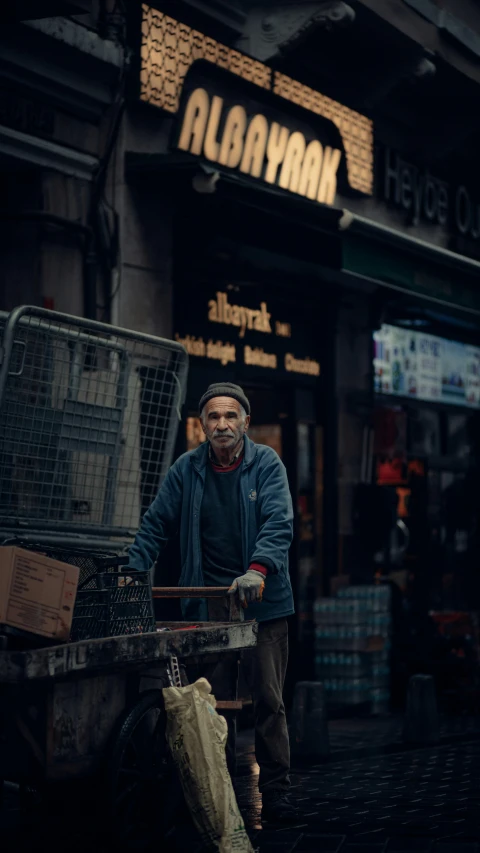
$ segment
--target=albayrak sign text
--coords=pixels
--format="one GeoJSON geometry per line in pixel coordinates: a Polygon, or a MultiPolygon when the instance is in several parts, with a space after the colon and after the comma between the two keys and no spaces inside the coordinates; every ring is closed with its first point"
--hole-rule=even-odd
{"type": "Polygon", "coordinates": [[[260,302],[259,308],[252,308],[231,302],[226,292],[218,291],[214,298],[207,301],[207,325],[216,324],[238,330],[238,337],[242,343],[239,349],[233,340],[218,340],[208,335],[175,334],[175,339],[183,345],[191,356],[219,362],[224,367],[230,364],[235,365],[240,361],[244,366],[277,370],[284,370],[290,374],[301,374],[312,377],[319,377],[321,372],[320,362],[307,356],[302,358],[292,351],[292,330],[290,322],[273,320],[266,301],[260,302]],[[256,345],[250,336],[256,333],[271,336],[270,343],[264,346],[256,345]],[[272,343],[276,340],[282,342],[280,348],[272,343]],[[248,342],[244,338],[249,335],[248,342]]]}
{"type": "Polygon", "coordinates": [[[233,304],[229,304],[227,293],[217,292],[215,300],[210,300],[208,304],[208,321],[239,327],[239,337],[243,338],[247,329],[250,330],[260,331],[268,334],[272,333],[271,320],[271,315],[267,309],[267,304],[261,301],[259,310],[233,304]]]}
{"type": "Polygon", "coordinates": [[[210,94],[205,87],[199,86],[190,92],[184,108],[177,145],[179,149],[235,171],[323,204],[333,205],[336,197],[338,176],[344,154],[341,148],[317,138],[308,138],[302,130],[289,127],[290,122],[273,119],[260,110],[251,113],[243,103],[228,103],[218,94],[210,94]]]}

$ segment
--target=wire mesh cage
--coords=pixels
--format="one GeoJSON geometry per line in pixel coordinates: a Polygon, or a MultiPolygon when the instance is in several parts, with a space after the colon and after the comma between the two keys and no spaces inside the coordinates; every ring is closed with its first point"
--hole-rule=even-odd
{"type": "Polygon", "coordinates": [[[84,534],[131,537],[135,533],[142,515],[151,503],[171,463],[179,418],[185,394],[188,362],[186,351],[178,343],[35,307],[23,307],[0,319],[3,359],[0,368],[0,526],[4,529],[32,529],[64,534],[75,532],[84,534]]]}

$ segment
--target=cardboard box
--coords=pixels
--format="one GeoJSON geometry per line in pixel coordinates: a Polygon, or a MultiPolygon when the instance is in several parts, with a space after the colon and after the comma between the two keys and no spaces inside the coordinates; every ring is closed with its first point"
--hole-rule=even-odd
{"type": "Polygon", "coordinates": [[[68,641],[70,633],[79,575],[79,568],[15,546],[2,546],[0,550],[0,623],[19,630],[62,641],[68,641]]]}

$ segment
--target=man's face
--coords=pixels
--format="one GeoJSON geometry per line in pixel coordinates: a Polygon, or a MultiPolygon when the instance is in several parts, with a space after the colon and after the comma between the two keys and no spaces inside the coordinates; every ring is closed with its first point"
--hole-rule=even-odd
{"type": "Polygon", "coordinates": [[[244,416],[240,405],[235,399],[227,397],[214,397],[205,404],[202,422],[203,431],[215,450],[234,450],[240,442],[248,428],[250,421],[250,416],[244,416]]]}

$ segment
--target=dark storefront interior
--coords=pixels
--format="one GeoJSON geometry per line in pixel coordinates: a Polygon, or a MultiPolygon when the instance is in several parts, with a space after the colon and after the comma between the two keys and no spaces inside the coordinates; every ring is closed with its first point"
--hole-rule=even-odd
{"type": "MultiPolygon", "coordinates": [[[[193,135],[180,144],[195,80],[209,91],[221,91],[226,104],[244,103],[269,113],[280,108],[276,99],[254,88],[200,62],[189,73],[177,123],[168,127],[170,153],[126,153],[126,174],[147,192],[157,191],[168,198],[172,224],[173,334],[188,348],[190,365],[184,428],[179,431],[176,454],[193,449],[202,438],[196,405],[206,386],[220,377],[243,385],[252,402],[252,439],[274,446],[286,465],[295,507],[295,538],[291,553],[291,571],[297,610],[291,633],[295,677],[311,677],[314,670],[315,602],[349,584],[389,584],[395,603],[392,681],[399,685],[396,700],[402,702],[409,673],[428,666],[430,610],[464,609],[478,597],[473,563],[476,546],[474,481],[476,413],[449,400],[420,402],[414,393],[390,395],[375,391],[373,334],[386,324],[473,345],[476,339],[475,264],[429,242],[424,231],[391,227],[364,216],[360,193],[339,172],[338,207],[318,204],[221,164],[212,147],[207,154],[189,148],[193,135]],[[284,359],[289,352],[302,361],[318,362],[319,376],[287,368],[284,359]],[[239,318],[243,309],[259,313],[272,328],[245,328],[239,318]],[[345,376],[342,349],[356,348],[355,335],[361,338],[358,363],[350,359],[350,375],[345,376]],[[363,319],[345,323],[345,306],[353,293],[363,319]],[[467,508],[469,530],[459,527],[454,514],[463,503],[467,508]],[[358,436],[363,434],[363,449],[358,449],[358,436]]],[[[304,124],[306,111],[281,104],[282,120],[304,124]]],[[[374,191],[382,197],[380,169],[374,191]]],[[[222,138],[224,120],[221,116],[218,140],[222,138]]]]}
{"type": "MultiPolygon", "coordinates": [[[[219,376],[242,384],[251,400],[253,415],[250,437],[275,448],[286,465],[295,505],[295,538],[291,553],[291,570],[297,609],[290,632],[294,677],[310,677],[314,667],[314,601],[347,583],[386,582],[393,590],[392,703],[403,705],[409,675],[432,669],[448,688],[445,661],[452,651],[442,647],[443,617],[432,616],[431,611],[469,611],[479,596],[475,558],[477,551],[475,473],[477,462],[478,412],[460,406],[414,400],[374,393],[374,331],[385,322],[466,343],[475,341],[475,327],[465,315],[431,310],[428,301],[379,289],[365,296],[371,307],[371,379],[366,408],[366,454],[370,440],[370,459],[358,459],[358,469],[370,466],[370,479],[361,477],[352,506],[354,536],[346,552],[337,540],[338,416],[335,405],[335,348],[332,344],[338,307],[345,293],[337,281],[341,241],[330,226],[330,235],[277,219],[268,201],[251,205],[248,186],[242,186],[242,203],[231,203],[238,189],[221,182],[213,197],[188,193],[188,203],[177,214],[175,236],[175,331],[181,336],[235,342],[239,354],[244,346],[237,329],[207,322],[207,303],[218,292],[226,293],[228,304],[258,306],[263,300],[274,318],[291,324],[294,345],[322,365],[319,378],[280,371],[283,337],[256,334],[254,344],[277,356],[277,369],[228,362],[222,365],[218,352],[211,358],[191,356],[185,430],[180,430],[176,454],[195,447],[202,437],[196,404],[206,386],[219,376]],[[295,339],[294,326],[302,327],[302,340],[295,339]],[[312,262],[322,256],[322,267],[312,262]]],[[[452,678],[457,679],[455,659],[452,678]]]]}
{"type": "MultiPolygon", "coordinates": [[[[287,469],[295,510],[295,539],[290,556],[290,569],[297,607],[291,630],[291,653],[295,660],[295,681],[301,673],[308,678],[313,666],[313,602],[323,591],[323,526],[325,383],[325,330],[331,298],[328,283],[312,276],[314,243],[326,240],[323,234],[312,236],[273,215],[262,210],[229,203],[229,216],[224,215],[224,199],[197,197],[191,200],[188,219],[183,214],[177,222],[175,259],[175,329],[180,339],[188,333],[197,340],[236,344],[236,362],[231,362],[232,350],[224,349],[226,364],[221,364],[217,351],[210,351],[210,357],[191,357],[186,407],[186,427],[179,437],[178,451],[195,448],[203,437],[198,417],[198,400],[209,383],[221,378],[241,384],[250,399],[252,410],[252,423],[249,434],[254,441],[272,446],[279,454],[287,469]],[[228,305],[246,305],[254,308],[263,302],[269,314],[272,334],[262,334],[207,322],[207,303],[219,292],[225,295],[228,305]],[[258,348],[271,357],[267,367],[258,363],[258,348]],[[285,360],[289,353],[301,361],[300,366],[285,360]],[[294,254],[303,258],[303,274],[298,272],[298,264],[294,254]],[[242,357],[245,345],[251,355],[242,357]],[[245,363],[249,359],[257,359],[257,364],[245,363]]],[[[326,256],[335,257],[331,238],[326,256]]]]}
{"type": "MultiPolygon", "coordinates": [[[[388,578],[396,589],[392,657],[392,699],[395,704],[403,704],[409,675],[430,672],[435,676],[441,700],[449,702],[454,695],[469,706],[469,695],[475,696],[474,672],[478,631],[475,613],[480,606],[478,517],[480,513],[477,484],[480,458],[477,389],[480,377],[474,343],[478,334],[474,317],[453,310],[449,313],[428,304],[396,297],[384,301],[382,319],[417,342],[444,341],[457,355],[457,364],[467,351],[474,359],[462,377],[461,368],[443,369],[442,384],[438,400],[411,399],[414,393],[432,395],[432,387],[407,387],[392,393],[384,393],[379,376],[378,362],[374,359],[374,388],[372,484],[369,503],[357,502],[356,515],[358,539],[366,570],[373,565],[378,577],[388,578]],[[372,526],[372,508],[377,519],[372,526]]],[[[431,351],[428,347],[427,365],[432,368],[431,351]]],[[[420,360],[421,354],[418,350],[411,355],[420,360]]]]}

